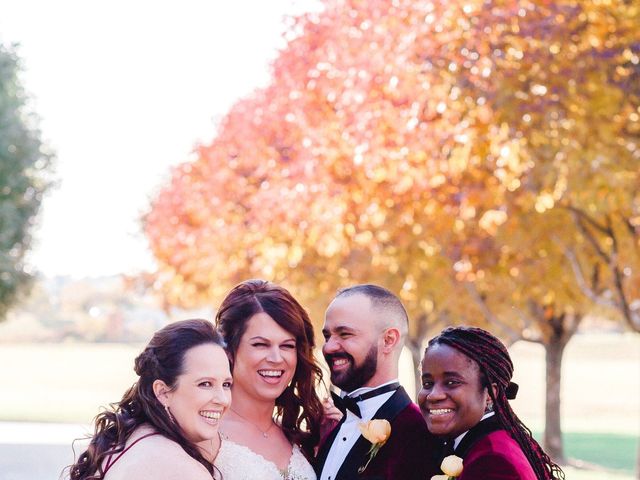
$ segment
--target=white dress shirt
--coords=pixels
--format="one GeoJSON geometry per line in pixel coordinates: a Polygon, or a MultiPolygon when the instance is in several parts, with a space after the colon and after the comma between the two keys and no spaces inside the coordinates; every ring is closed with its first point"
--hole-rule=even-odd
{"type": "MultiPolygon", "coordinates": [[[[454,440],[454,449],[457,448],[460,443],[469,430],[468,430],[457,436],[454,440]]],[[[496,413],[492,411],[483,415],[480,421],[484,421],[483,420],[492,416],[496,413]]]]}
{"type": "MultiPolygon", "coordinates": [[[[361,434],[358,424],[370,420],[384,403],[395,393],[395,390],[358,402],[362,417],[360,418],[349,410],[346,411],[346,419],[342,424],[329,451],[319,480],[334,480],[338,472],[350,451],[353,447],[361,434]]],[[[388,384],[399,381],[396,379],[374,387],[362,387],[351,392],[347,395],[354,397],[388,384]]]]}

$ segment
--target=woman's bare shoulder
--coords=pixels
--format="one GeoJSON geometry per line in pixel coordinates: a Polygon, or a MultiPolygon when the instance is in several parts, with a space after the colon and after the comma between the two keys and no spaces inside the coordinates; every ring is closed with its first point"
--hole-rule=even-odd
{"type": "Polygon", "coordinates": [[[212,478],[205,467],[191,457],[185,454],[187,456],[174,455],[155,456],[152,458],[148,458],[133,465],[126,478],[135,478],[139,480],[181,480],[185,478],[192,480],[211,480],[212,478]]]}
{"type": "Polygon", "coordinates": [[[141,440],[128,451],[113,467],[113,476],[108,475],[107,480],[117,480],[121,478],[135,478],[139,480],[177,480],[185,478],[192,480],[211,480],[211,476],[204,466],[187,454],[179,444],[157,433],[141,440]]]}

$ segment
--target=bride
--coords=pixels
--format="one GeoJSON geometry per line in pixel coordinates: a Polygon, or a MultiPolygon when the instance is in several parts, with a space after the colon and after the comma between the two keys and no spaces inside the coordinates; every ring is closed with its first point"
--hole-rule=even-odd
{"type": "Polygon", "coordinates": [[[321,378],[321,371],[313,359],[313,329],[307,313],[286,289],[264,280],[248,280],[235,287],[224,300],[216,316],[216,323],[225,339],[233,370],[232,405],[220,424],[221,445],[215,463],[225,480],[251,480],[258,478],[269,480],[317,480],[309,461],[318,442],[322,406],[314,388],[321,378]]]}

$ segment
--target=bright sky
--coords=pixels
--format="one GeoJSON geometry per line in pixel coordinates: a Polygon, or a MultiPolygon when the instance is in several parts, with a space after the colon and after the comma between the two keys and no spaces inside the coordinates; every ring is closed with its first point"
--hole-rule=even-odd
{"type": "Polygon", "coordinates": [[[55,0],[0,0],[0,43],[20,43],[19,53],[25,69],[22,81],[33,98],[33,106],[41,118],[42,135],[57,153],[57,176],[60,184],[44,201],[30,262],[34,269],[48,275],[92,276],[133,272],[153,266],[139,221],[153,193],[168,179],[171,166],[188,159],[195,144],[213,139],[216,123],[236,100],[268,82],[269,64],[283,45],[284,16],[319,6],[312,0],[55,0]]]}

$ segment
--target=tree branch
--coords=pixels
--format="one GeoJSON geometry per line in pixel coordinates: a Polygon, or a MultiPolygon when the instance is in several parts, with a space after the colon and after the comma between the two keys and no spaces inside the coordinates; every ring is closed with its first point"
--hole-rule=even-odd
{"type": "MultiPolygon", "coordinates": [[[[567,247],[561,245],[565,256],[569,262],[577,282],[579,288],[585,296],[595,303],[607,307],[616,307],[616,303],[611,300],[605,298],[601,293],[594,289],[594,285],[589,285],[586,279],[581,265],[574,251],[567,247]]],[[[598,267],[595,265],[594,269],[598,267]]]]}
{"type": "Polygon", "coordinates": [[[568,317],[570,318],[569,323],[566,334],[569,340],[577,331],[581,322],[584,317],[582,314],[573,313],[568,317]]]}
{"type": "Polygon", "coordinates": [[[566,207],[569,210],[579,218],[587,222],[590,226],[604,234],[608,234],[608,227],[599,223],[585,212],[574,206],[570,205],[566,207]]]}
{"type": "MultiPolygon", "coordinates": [[[[587,223],[591,223],[592,220],[584,214],[582,215],[578,215],[579,210],[572,208],[574,207],[569,207],[572,212],[572,216],[576,225],[579,230],[591,245],[599,257],[601,257],[608,265],[611,260],[610,255],[605,252],[600,246],[597,240],[591,231],[587,227],[583,222],[586,217],[587,223]]],[[[600,228],[605,228],[598,225],[597,229],[601,231],[600,228]]]]}
{"type": "Polygon", "coordinates": [[[497,317],[489,307],[484,299],[477,290],[475,283],[471,282],[464,282],[464,287],[470,295],[479,308],[487,322],[501,329],[505,332],[506,336],[512,339],[518,339],[522,338],[522,334],[497,317]]]}

